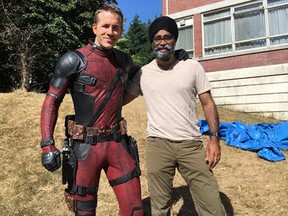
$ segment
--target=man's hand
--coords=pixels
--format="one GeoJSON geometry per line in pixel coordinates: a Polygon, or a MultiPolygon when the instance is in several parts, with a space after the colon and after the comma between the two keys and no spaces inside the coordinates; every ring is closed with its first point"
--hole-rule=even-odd
{"type": "Polygon", "coordinates": [[[47,146],[42,148],[43,152],[42,153],[42,164],[48,171],[52,172],[60,168],[61,166],[61,152],[53,145],[51,146],[47,146]]]}
{"type": "Polygon", "coordinates": [[[206,161],[210,168],[211,169],[213,169],[217,164],[220,161],[221,157],[221,149],[218,137],[212,136],[209,140],[206,147],[206,161]]]}

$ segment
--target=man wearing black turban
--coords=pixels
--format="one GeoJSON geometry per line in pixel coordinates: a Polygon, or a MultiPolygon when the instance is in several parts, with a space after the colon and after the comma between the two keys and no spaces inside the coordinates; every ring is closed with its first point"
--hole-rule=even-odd
{"type": "Polygon", "coordinates": [[[213,174],[212,170],[220,160],[221,152],[219,141],[219,120],[217,110],[214,101],[210,92],[211,86],[203,68],[197,61],[190,59],[183,61],[178,59],[174,52],[175,46],[178,36],[178,30],[176,22],[171,17],[163,16],[153,21],[149,29],[149,35],[155,57],[153,61],[146,65],[136,74],[128,87],[124,96],[124,104],[128,103],[142,93],[146,104],[148,120],[147,133],[146,158],[148,177],[148,185],[151,203],[151,212],[153,216],[170,215],[170,203],[172,191],[172,186],[176,168],[185,180],[189,188],[195,204],[195,208],[199,216],[224,216],[225,212],[220,199],[217,181],[213,174]],[[196,100],[198,94],[210,131],[210,137],[207,143],[205,151],[201,134],[199,130],[197,112],[197,105],[196,100]]]}
{"type": "Polygon", "coordinates": [[[155,35],[161,30],[165,30],[170,33],[174,37],[175,41],[176,42],[178,38],[178,28],[176,22],[171,18],[167,16],[163,16],[153,21],[154,22],[150,25],[149,30],[149,37],[151,42],[152,42],[155,35]]]}

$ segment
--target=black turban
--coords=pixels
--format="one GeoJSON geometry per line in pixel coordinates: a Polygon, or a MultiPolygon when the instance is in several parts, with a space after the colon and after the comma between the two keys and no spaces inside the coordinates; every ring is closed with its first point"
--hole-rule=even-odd
{"type": "Polygon", "coordinates": [[[174,19],[171,18],[167,16],[163,16],[154,20],[151,24],[149,28],[149,37],[151,42],[156,34],[161,30],[165,30],[169,32],[174,37],[175,41],[177,41],[178,35],[178,30],[177,25],[174,19]]]}

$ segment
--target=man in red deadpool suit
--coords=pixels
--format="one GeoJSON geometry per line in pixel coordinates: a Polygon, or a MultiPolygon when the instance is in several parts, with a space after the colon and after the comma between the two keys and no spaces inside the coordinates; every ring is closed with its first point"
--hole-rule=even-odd
{"type": "Polygon", "coordinates": [[[67,91],[70,90],[73,101],[75,113],[73,124],[70,130],[73,141],[69,162],[72,166],[72,176],[68,182],[65,198],[69,208],[78,216],[90,216],[96,214],[97,198],[97,192],[99,184],[100,172],[104,170],[117,198],[119,205],[119,212],[120,216],[137,215],[144,215],[139,178],[140,171],[131,155],[127,149],[127,143],[124,138],[121,126],[122,118],[121,114],[122,100],[125,82],[129,78],[129,74],[135,67],[130,56],[113,48],[121,35],[123,27],[123,15],[119,8],[112,5],[105,5],[96,11],[94,23],[91,28],[96,36],[94,41],[89,43],[88,45],[73,52],[68,52],[61,57],[56,65],[54,75],[51,81],[50,86],[42,107],[41,116],[41,127],[42,139],[41,143],[42,153],[42,165],[48,170],[52,172],[61,167],[60,151],[56,148],[53,137],[53,133],[58,115],[58,109],[67,91]],[[99,109],[101,110],[94,122],[90,123],[99,109]]]}

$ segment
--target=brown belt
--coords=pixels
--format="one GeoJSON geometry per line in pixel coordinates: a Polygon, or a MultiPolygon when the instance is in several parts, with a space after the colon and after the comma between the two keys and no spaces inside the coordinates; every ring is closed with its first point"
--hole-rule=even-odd
{"type": "Polygon", "coordinates": [[[126,122],[123,118],[123,120],[119,122],[119,123],[108,128],[102,129],[95,127],[87,127],[83,125],[78,125],[74,123],[76,122],[72,120],[68,120],[68,125],[67,123],[68,129],[68,133],[73,139],[78,140],[86,140],[87,137],[103,136],[107,136],[115,133],[119,133],[119,134],[123,135],[128,132],[127,131],[126,124],[126,122]]]}

